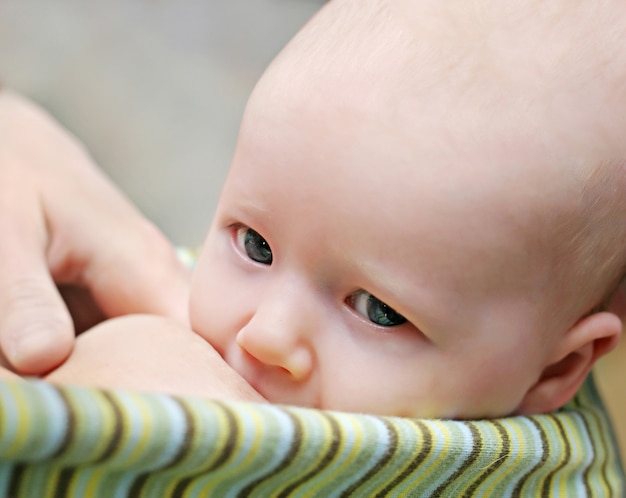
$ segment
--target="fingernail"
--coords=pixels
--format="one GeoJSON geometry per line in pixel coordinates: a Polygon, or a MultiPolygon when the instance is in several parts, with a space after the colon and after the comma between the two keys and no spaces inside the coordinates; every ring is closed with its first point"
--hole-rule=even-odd
{"type": "Polygon", "coordinates": [[[34,324],[29,324],[19,332],[7,346],[6,355],[10,362],[23,374],[39,375],[47,372],[60,364],[68,355],[71,349],[71,345],[61,330],[52,327],[34,324]]]}

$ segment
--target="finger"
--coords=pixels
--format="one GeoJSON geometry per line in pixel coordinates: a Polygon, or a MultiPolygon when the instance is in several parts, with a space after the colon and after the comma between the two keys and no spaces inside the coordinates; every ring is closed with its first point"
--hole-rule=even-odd
{"type": "MultiPolygon", "coordinates": [[[[89,290],[97,306],[107,316],[111,317],[134,313],[158,314],[187,322],[190,273],[179,261],[172,246],[160,231],[140,213],[137,209],[107,177],[86,159],[81,166],[75,168],[74,181],[56,183],[53,188],[42,189],[43,209],[47,216],[48,230],[51,237],[47,252],[47,261],[56,283],[77,285],[89,290]],[[66,199],[74,199],[69,204],[66,199]]],[[[49,182],[55,182],[55,178],[48,178],[49,182]]]]}
{"type": "Polygon", "coordinates": [[[9,362],[20,372],[26,374],[37,374],[45,372],[57,365],[70,353],[73,342],[73,328],[71,319],[49,275],[45,259],[46,230],[34,191],[27,187],[28,183],[16,178],[7,179],[5,171],[4,178],[0,178],[0,185],[24,185],[22,189],[3,190],[0,194],[0,231],[3,235],[0,245],[0,347],[9,362]]]}
{"type": "Polygon", "coordinates": [[[178,259],[172,246],[154,227],[147,226],[141,235],[132,242],[119,245],[116,252],[93,254],[93,271],[86,272],[87,285],[99,306],[109,316],[117,316],[134,313],[142,313],[155,314],[172,318],[183,323],[188,323],[188,310],[190,279],[190,272],[178,259]]]}
{"type": "Polygon", "coordinates": [[[72,320],[52,281],[47,277],[47,271],[44,267],[38,274],[33,273],[29,275],[24,272],[15,272],[14,276],[2,279],[0,283],[0,309],[2,309],[2,321],[0,325],[0,345],[7,359],[17,371],[23,374],[36,375],[47,372],[60,364],[71,353],[74,337],[72,320]]]}
{"type": "Polygon", "coordinates": [[[70,283],[88,289],[95,303],[105,316],[112,317],[135,313],[155,314],[172,318],[184,323],[188,320],[188,301],[190,281],[190,271],[179,261],[173,248],[164,236],[149,222],[142,217],[133,209],[123,214],[110,207],[107,217],[103,217],[103,209],[90,214],[88,209],[80,213],[82,219],[74,218],[72,222],[50,229],[54,237],[48,251],[48,262],[53,271],[53,275],[57,283],[70,283]],[[93,227],[92,219],[99,219],[99,227],[93,227]],[[67,254],[67,247],[73,248],[71,254],[67,254]],[[72,278],[72,274],[77,274],[78,278],[72,278]]]}

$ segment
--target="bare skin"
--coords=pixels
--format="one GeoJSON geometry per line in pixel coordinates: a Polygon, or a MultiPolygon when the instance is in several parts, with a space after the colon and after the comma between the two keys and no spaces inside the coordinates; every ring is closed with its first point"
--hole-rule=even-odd
{"type": "MultiPolygon", "coordinates": [[[[494,2],[449,4],[376,0],[331,1],[276,59],[254,90],[246,110],[232,167],[194,276],[190,308],[190,327],[213,347],[231,368],[269,401],[319,408],[406,416],[472,418],[552,411],[572,398],[597,360],[617,345],[622,329],[618,308],[596,309],[624,271],[625,186],[623,95],[615,91],[626,57],[618,37],[606,37],[614,15],[625,15],[620,3],[589,18],[589,2],[531,5],[526,2],[494,2]],[[579,32],[594,34],[577,51],[568,46],[579,32]]],[[[79,350],[67,361],[76,371],[93,360],[79,350]]],[[[151,361],[144,370],[148,384],[159,364],[151,361]]],[[[133,358],[123,351],[121,364],[133,358]]]]}
{"type": "Polygon", "coordinates": [[[263,398],[245,381],[230,368],[213,348],[202,338],[177,321],[149,315],[129,315],[104,322],[77,339],[72,357],[45,378],[52,382],[62,384],[77,384],[99,387],[127,389],[217,399],[263,402],[263,398]],[[80,358],[89,358],[85,363],[80,358]]]}
{"type": "Polygon", "coordinates": [[[176,259],[172,246],[158,230],[105,178],[79,143],[40,108],[4,88],[0,93],[0,231],[3,235],[0,248],[0,348],[4,353],[5,365],[23,374],[42,374],[60,364],[72,351],[75,333],[72,314],[57,289],[57,285],[65,286],[76,309],[84,310],[86,301],[94,312],[80,314],[83,328],[104,318],[135,312],[153,313],[175,318],[184,323],[187,319],[189,273],[176,259]]]}

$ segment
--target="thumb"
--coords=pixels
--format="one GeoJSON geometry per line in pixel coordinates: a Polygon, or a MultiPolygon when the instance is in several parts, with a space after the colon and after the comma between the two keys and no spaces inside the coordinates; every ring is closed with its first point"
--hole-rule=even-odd
{"type": "Polygon", "coordinates": [[[96,250],[87,257],[88,262],[84,271],[84,284],[89,289],[96,303],[106,316],[111,317],[135,313],[154,314],[169,317],[183,323],[188,323],[188,308],[191,273],[179,260],[174,249],[161,232],[149,222],[143,220],[136,224],[132,232],[114,241],[109,240],[108,250],[96,250]]]}
{"type": "Polygon", "coordinates": [[[60,364],[70,353],[73,345],[74,333],[72,320],[54,284],[48,276],[46,268],[28,275],[24,274],[5,275],[0,284],[0,307],[2,319],[0,323],[0,347],[9,363],[20,373],[33,375],[45,373],[60,364]]]}
{"type": "Polygon", "coordinates": [[[39,203],[28,189],[13,189],[13,194],[19,190],[20,199],[11,198],[11,191],[3,192],[3,197],[7,204],[3,206],[0,201],[0,231],[3,235],[0,245],[0,348],[9,362],[18,371],[25,374],[42,374],[61,363],[71,352],[74,335],[72,320],[49,274],[45,256],[46,230],[39,203]],[[12,208],[9,214],[8,205],[12,208]]]}

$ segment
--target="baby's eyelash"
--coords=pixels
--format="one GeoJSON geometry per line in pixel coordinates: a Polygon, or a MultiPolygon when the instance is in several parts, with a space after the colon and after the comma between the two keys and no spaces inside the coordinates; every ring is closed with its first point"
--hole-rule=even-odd
{"type": "Polygon", "coordinates": [[[359,314],[373,323],[379,326],[386,327],[395,327],[403,324],[408,321],[404,316],[400,314],[388,305],[371,294],[363,290],[359,290],[351,294],[346,300],[347,304],[355,310],[359,314]]]}
{"type": "Polygon", "coordinates": [[[273,254],[271,248],[263,236],[253,229],[244,225],[238,225],[233,227],[235,231],[234,235],[236,243],[240,250],[251,260],[257,263],[270,266],[273,261],[273,254]]]}

